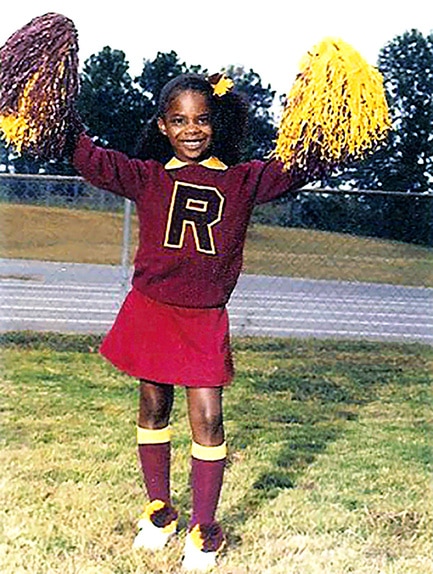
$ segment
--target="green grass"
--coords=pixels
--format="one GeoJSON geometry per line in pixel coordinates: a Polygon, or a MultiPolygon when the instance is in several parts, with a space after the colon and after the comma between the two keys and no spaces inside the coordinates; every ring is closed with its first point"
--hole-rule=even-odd
{"type": "MultiPolygon", "coordinates": [[[[354,237],[350,235],[317,231],[254,225],[249,228],[245,251],[244,270],[248,273],[322,279],[370,282],[433,287],[433,251],[425,247],[378,239],[354,237]]],[[[0,216],[3,232],[1,257],[39,259],[50,261],[67,261],[84,263],[119,264],[121,256],[123,214],[24,205],[0,204],[0,216]]],[[[134,216],[130,253],[134,252],[137,233],[137,221],[134,216]]]]}
{"type": "MultiPolygon", "coordinates": [[[[282,340],[256,338],[233,340],[238,373],[233,385],[225,391],[225,418],[230,457],[218,515],[229,541],[218,571],[224,574],[426,574],[431,572],[432,492],[432,348],[418,345],[282,340]]],[[[173,497],[183,516],[181,532],[164,555],[151,556],[131,550],[136,518],[144,501],[134,442],[137,399],[136,382],[113,369],[95,352],[97,337],[20,334],[2,336],[3,381],[1,385],[2,403],[0,521],[0,571],[5,574],[115,574],[178,573],[186,522],[190,511],[188,480],[190,442],[183,391],[177,390],[173,421],[173,497]]]]}

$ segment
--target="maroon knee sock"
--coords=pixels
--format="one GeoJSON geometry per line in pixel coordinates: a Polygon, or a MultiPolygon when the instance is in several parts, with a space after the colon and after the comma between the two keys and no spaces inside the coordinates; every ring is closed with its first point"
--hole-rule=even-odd
{"type": "MultiPolygon", "coordinates": [[[[191,460],[192,464],[192,486],[193,508],[190,527],[200,524],[211,524],[215,519],[215,515],[219,500],[223,480],[226,457],[215,460],[204,460],[193,456],[191,460]]],[[[212,449],[213,447],[207,447],[205,448],[212,449]]],[[[214,447],[219,449],[222,447],[214,447]]]]}
{"type": "Polygon", "coordinates": [[[148,496],[150,501],[158,499],[169,504],[171,500],[170,493],[170,472],[171,450],[171,442],[166,442],[151,444],[138,444],[138,450],[144,481],[148,496]]]}

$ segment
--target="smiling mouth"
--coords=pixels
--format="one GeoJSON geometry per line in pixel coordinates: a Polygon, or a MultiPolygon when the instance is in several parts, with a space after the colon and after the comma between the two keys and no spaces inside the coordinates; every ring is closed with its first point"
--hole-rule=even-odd
{"type": "Polygon", "coordinates": [[[191,149],[195,149],[200,147],[203,145],[204,141],[205,140],[185,140],[182,142],[184,146],[191,149]]]}

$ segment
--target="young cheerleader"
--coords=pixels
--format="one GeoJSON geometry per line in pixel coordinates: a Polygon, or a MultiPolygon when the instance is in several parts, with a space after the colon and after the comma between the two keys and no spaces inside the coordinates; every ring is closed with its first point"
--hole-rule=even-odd
{"type": "Polygon", "coordinates": [[[248,222],[254,206],[296,189],[330,168],[364,156],[386,138],[390,125],[382,77],[342,40],[327,38],[308,52],[287,99],[274,152],[278,160],[239,163],[247,115],[246,103],[231,90],[231,82],[224,77],[207,79],[198,75],[182,75],[169,82],[162,91],[157,116],[150,126],[143,143],[143,158],[133,160],[118,152],[97,147],[84,132],[74,110],[78,87],[77,33],[72,21],[60,14],[50,13],[36,18],[12,35],[0,51],[0,131],[19,153],[26,151],[42,159],[58,159],[73,150],[74,166],[89,182],[135,201],[140,226],[132,288],[101,348],[101,353],[119,369],[141,380],[137,431],[138,449],[149,501],[139,521],[134,547],[163,548],[177,528],[177,511],[173,508],[170,495],[170,420],[174,385],[185,386],[191,431],[192,514],[185,545],[184,568],[204,571],[213,566],[224,537],[215,519],[227,453],[223,428],[222,390],[233,378],[226,305],[238,279],[248,222]]]}
{"type": "Polygon", "coordinates": [[[234,378],[226,306],[241,271],[243,246],[252,209],[257,204],[271,200],[305,184],[303,172],[285,172],[278,161],[252,161],[238,164],[247,116],[246,102],[231,89],[230,81],[224,77],[207,79],[199,75],[185,74],[172,80],[162,89],[157,116],[148,129],[142,148],[143,159],[131,159],[119,152],[97,147],[85,133],[79,134],[73,158],[76,169],[92,184],[133,200],[139,217],[139,239],[131,290],[101,348],[101,353],[119,369],[140,380],[140,392],[137,437],[139,456],[149,501],[139,521],[134,546],[152,549],[162,548],[177,529],[177,512],[172,505],[170,493],[170,418],[175,384],[185,387],[192,436],[191,459],[192,513],[185,545],[183,568],[205,570],[215,565],[216,554],[223,544],[223,535],[215,516],[221,488],[227,452],[223,427],[222,390],[234,378]]]}

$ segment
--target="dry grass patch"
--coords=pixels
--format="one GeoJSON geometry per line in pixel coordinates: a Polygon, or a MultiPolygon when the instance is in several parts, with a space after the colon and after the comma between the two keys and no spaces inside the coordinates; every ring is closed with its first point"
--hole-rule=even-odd
{"type": "MultiPolygon", "coordinates": [[[[317,279],[372,282],[421,286],[433,286],[433,252],[428,248],[396,242],[369,238],[363,238],[342,234],[307,230],[255,225],[249,228],[246,246],[244,267],[247,273],[279,275],[317,279]]],[[[119,213],[10,204],[0,204],[0,218],[3,230],[2,247],[2,257],[120,265],[123,228],[123,215],[119,213]]],[[[134,216],[130,249],[132,254],[135,250],[137,234],[137,220],[134,216]]]]}
{"type": "Polygon", "coordinates": [[[3,234],[2,243],[2,257],[85,263],[119,264],[121,256],[123,217],[121,213],[102,212],[86,210],[78,210],[62,208],[7,204],[0,204],[0,219],[2,223],[3,234]]]}
{"type": "Polygon", "coordinates": [[[339,280],[426,286],[433,286],[433,254],[431,249],[399,242],[370,238],[355,237],[346,234],[297,229],[254,225],[249,231],[245,254],[245,270],[252,273],[339,280]]]}

